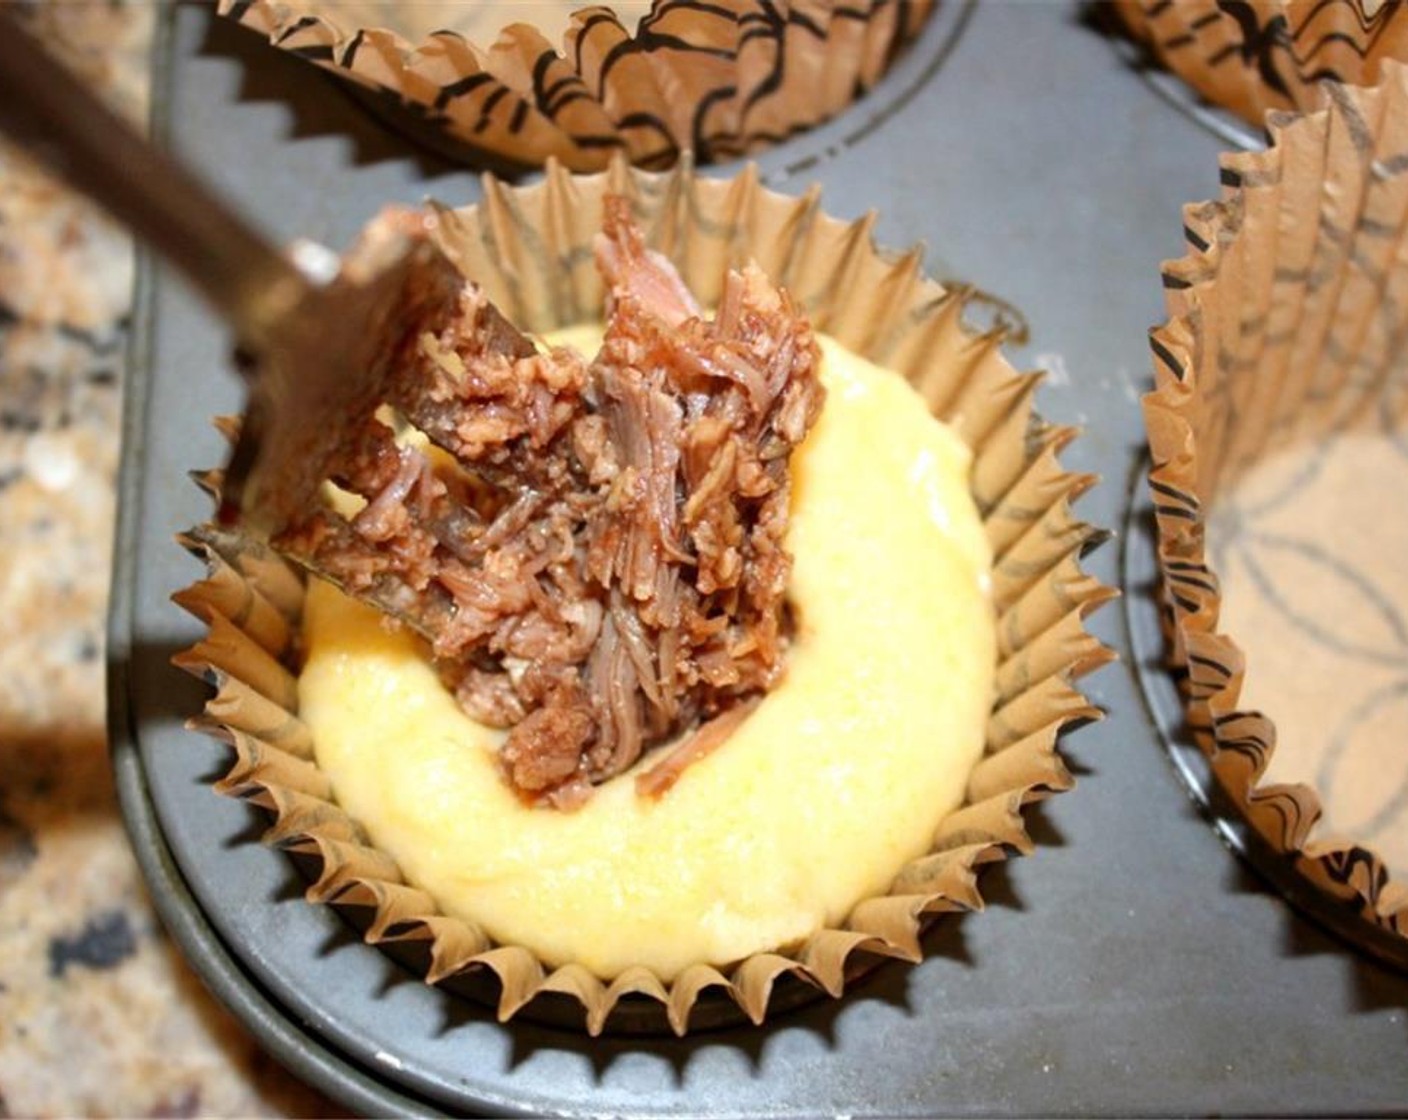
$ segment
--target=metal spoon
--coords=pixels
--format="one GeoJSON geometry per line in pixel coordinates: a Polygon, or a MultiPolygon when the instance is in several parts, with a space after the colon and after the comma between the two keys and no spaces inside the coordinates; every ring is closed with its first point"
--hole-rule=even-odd
{"type": "Polygon", "coordinates": [[[435,245],[402,222],[380,223],[347,261],[308,241],[298,244],[289,258],[278,252],[177,161],[155,147],[90,92],[0,3],[0,127],[75,188],[97,201],[177,268],[233,329],[248,394],[245,417],[222,487],[222,519],[267,536],[292,519],[308,488],[290,485],[326,440],[324,419],[345,413],[348,405],[377,393],[407,328],[449,312],[464,280],[435,245]]]}

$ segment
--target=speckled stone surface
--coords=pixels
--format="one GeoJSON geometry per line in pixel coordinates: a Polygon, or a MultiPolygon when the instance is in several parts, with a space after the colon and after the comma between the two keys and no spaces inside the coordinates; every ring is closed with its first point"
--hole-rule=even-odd
{"type": "MultiPolygon", "coordinates": [[[[103,647],[124,351],[134,263],[129,240],[90,205],[56,186],[14,150],[0,145],[0,1116],[327,1116],[338,1110],[280,1069],[204,991],[159,929],[122,828],[110,777],[104,732],[103,647]]],[[[13,5],[63,58],[136,119],[145,118],[148,58],[155,7],[151,0],[49,0],[13,5]]]]}

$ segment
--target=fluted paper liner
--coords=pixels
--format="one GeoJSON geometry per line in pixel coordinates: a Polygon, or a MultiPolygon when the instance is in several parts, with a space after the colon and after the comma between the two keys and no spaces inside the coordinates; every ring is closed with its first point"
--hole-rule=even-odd
{"type": "MultiPolygon", "coordinates": [[[[219,11],[266,35],[272,43],[365,87],[385,92],[446,135],[497,160],[537,167],[552,158],[575,170],[603,170],[618,151],[640,166],[667,167],[687,149],[701,162],[722,161],[760,149],[832,117],[877,81],[899,48],[916,34],[936,0],[780,0],[729,0],[723,4],[696,0],[658,0],[634,31],[607,7],[582,7],[566,16],[559,11],[576,6],[559,2],[519,7],[529,19],[548,9],[566,25],[561,35],[540,16],[545,31],[522,21],[495,27],[493,15],[476,16],[468,30],[483,41],[472,41],[455,29],[427,31],[424,6],[369,1],[352,6],[323,0],[219,0],[219,11]],[[377,17],[392,28],[357,23],[377,17]],[[414,29],[405,22],[419,12],[414,29]]],[[[446,22],[465,21],[464,11],[494,12],[495,4],[441,5],[446,22]]],[[[515,11],[512,3],[497,5],[497,11],[515,11]]]]}
{"type": "Polygon", "coordinates": [[[1145,399],[1164,604],[1171,626],[1172,661],[1185,672],[1188,721],[1218,782],[1255,832],[1314,886],[1389,932],[1408,937],[1408,885],[1390,876],[1408,873],[1408,783],[1402,746],[1402,699],[1408,695],[1408,572],[1403,563],[1408,531],[1402,502],[1408,479],[1408,363],[1408,68],[1388,62],[1379,88],[1326,87],[1322,109],[1302,117],[1272,116],[1268,152],[1223,157],[1224,198],[1185,210],[1189,254],[1164,268],[1169,322],[1151,333],[1157,389],[1145,399]],[[1327,834],[1322,818],[1373,823],[1380,846],[1327,834]],[[1356,738],[1374,772],[1359,786],[1337,777],[1356,738]],[[1272,780],[1287,771],[1293,737],[1317,785],[1272,780]],[[1342,470],[1346,449],[1374,449],[1374,475],[1342,470]],[[1276,765],[1277,724],[1287,749],[1276,765]],[[1396,702],[1394,726],[1376,726],[1396,702]]]}
{"type": "Polygon", "coordinates": [[[1221,0],[1114,0],[1113,6],[1129,35],[1145,47],[1154,60],[1192,86],[1202,97],[1261,127],[1269,110],[1308,110],[1318,106],[1317,84],[1327,79],[1361,85],[1377,82],[1385,60],[1408,60],[1408,12],[1399,0],[1258,0],[1254,3],[1227,4],[1221,0]]]}
{"type": "MultiPolygon", "coordinates": [[[[372,908],[370,942],[423,942],[429,981],[489,969],[500,982],[499,1016],[506,1019],[541,992],[562,993],[583,1004],[588,1031],[601,1031],[618,999],[633,992],[661,1002],[673,1030],[684,1033],[698,997],[719,988],[758,1023],[777,977],[790,972],[838,996],[857,952],[919,960],[921,928],[930,914],[981,907],[975,883],[976,866],[1033,848],[1020,816],[1025,805],[1072,786],[1056,747],[1061,729],[1100,715],[1072,682],[1113,655],[1082,626],[1085,616],[1115,593],[1079,569],[1079,557],[1105,535],[1074,517],[1069,505],[1094,479],[1061,471],[1056,456],[1074,431],[1041,422],[1030,406],[1038,375],[1016,373],[1000,355],[998,334],[974,334],[961,323],[968,292],[944,289],[921,274],[919,251],[888,255],[872,245],[870,217],[848,224],[821,213],[816,191],[795,199],[761,189],[754,168],[727,182],[696,177],[686,168],[662,175],[635,171],[618,162],[608,173],[577,178],[553,166],[543,184],[513,189],[487,177],[482,205],[440,212],[439,237],[451,256],[520,328],[536,332],[600,317],[602,291],[589,246],[600,227],[604,192],[628,194],[650,243],[671,256],[702,303],[715,304],[726,268],[753,258],[807,307],[815,326],[871,360],[902,372],[975,449],[972,486],[995,553],[994,589],[1000,665],[985,754],[971,773],[965,804],[941,822],[929,853],[903,867],[888,894],[859,902],[841,928],[821,930],[797,947],[756,955],[728,968],[694,965],[669,984],[640,968],[605,984],[574,964],[551,971],[522,947],[493,945],[469,923],[443,915],[332,801],[328,782],[313,761],[308,729],[297,717],[295,679],[279,660],[297,626],[299,578],[274,554],[206,525],[182,539],[208,565],[209,576],[176,598],[210,626],[207,635],[177,661],[214,684],[215,694],[197,725],[230,743],[234,761],[218,788],[272,810],[277,820],[267,839],[279,847],[314,857],[322,870],[307,893],[316,901],[372,908]]],[[[218,489],[218,472],[199,476],[207,489],[218,489]]]]}

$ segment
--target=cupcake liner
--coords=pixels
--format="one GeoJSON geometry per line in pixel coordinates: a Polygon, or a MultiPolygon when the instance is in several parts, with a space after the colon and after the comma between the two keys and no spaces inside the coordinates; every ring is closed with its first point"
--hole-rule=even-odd
{"type": "Polygon", "coordinates": [[[1163,601],[1170,629],[1172,663],[1184,674],[1188,723],[1231,807],[1316,890],[1390,933],[1408,937],[1408,776],[1401,762],[1402,701],[1408,694],[1408,575],[1400,562],[1408,537],[1401,496],[1408,477],[1408,369],[1401,359],[1408,323],[1408,70],[1389,61],[1375,90],[1327,85],[1320,110],[1300,117],[1272,114],[1267,152],[1223,157],[1224,198],[1185,211],[1189,254],[1163,267],[1169,320],[1151,334],[1157,388],[1145,400],[1163,601]]]}
{"type": "Polygon", "coordinates": [[[1354,84],[1376,83],[1385,60],[1408,59],[1408,16],[1401,3],[1370,0],[1261,0],[1257,3],[1227,4],[1212,0],[1115,0],[1113,7],[1128,34],[1146,48],[1156,62],[1179,76],[1210,102],[1224,107],[1260,127],[1268,110],[1308,110],[1318,105],[1317,85],[1325,79],[1354,84]]]}
{"type": "MultiPolygon", "coordinates": [[[[219,0],[218,11],[267,36],[270,42],[367,88],[384,92],[462,146],[468,156],[536,167],[551,159],[580,171],[604,169],[618,151],[645,168],[669,166],[687,150],[700,162],[722,161],[761,149],[836,114],[877,81],[898,49],[919,31],[935,0],[869,0],[851,7],[831,0],[793,0],[789,3],[737,0],[722,5],[680,0],[657,0],[635,30],[607,7],[584,7],[566,15],[567,3],[529,6],[528,14],[550,9],[542,29],[520,21],[498,27],[485,15],[466,29],[478,42],[451,28],[426,32],[424,16],[407,28],[408,6],[388,3],[342,5],[326,0],[219,0]],[[357,25],[357,19],[380,18],[391,28],[357,25]]],[[[454,5],[441,5],[446,22],[464,18],[454,5]]]]}
{"type": "MultiPolygon", "coordinates": [[[[902,868],[888,894],[860,901],[839,928],[821,930],[794,948],[755,955],[728,969],[696,964],[668,984],[641,967],[604,983],[576,964],[550,970],[522,946],[493,945],[471,924],[442,914],[425,893],[405,883],[396,867],[331,800],[326,779],[312,761],[308,728],[297,718],[295,679],[280,661],[297,621],[299,576],[269,550],[204,525],[181,538],[210,574],[176,599],[209,626],[206,635],[177,662],[214,685],[215,695],[194,725],[228,742],[234,762],[217,787],[276,814],[267,841],[310,860],[316,875],[307,896],[360,913],[369,942],[414,948],[430,983],[452,982],[492,973],[500,1019],[554,992],[579,1008],[577,1022],[597,1034],[629,995],[656,1002],[671,1029],[683,1034],[700,1002],[727,996],[752,1022],[762,1022],[778,978],[791,974],[836,997],[854,971],[876,957],[921,958],[920,932],[932,914],[980,908],[974,875],[978,865],[1033,848],[1020,815],[1024,806],[1073,785],[1056,749],[1061,730],[1101,715],[1072,682],[1114,656],[1084,629],[1084,618],[1116,593],[1080,570],[1079,557],[1105,535],[1075,517],[1069,505],[1094,479],[1061,471],[1056,455],[1075,432],[1040,421],[1030,406],[1038,375],[1014,372],[999,352],[1000,333],[974,334],[962,324],[967,292],[946,290],[921,274],[919,253],[889,254],[873,246],[870,217],[846,224],[820,212],[817,191],[796,199],[763,190],[753,166],[731,181],[697,178],[687,166],[662,175],[636,171],[617,161],[607,173],[576,177],[553,165],[539,185],[512,189],[486,176],[484,202],[464,210],[439,210],[438,238],[451,257],[521,329],[538,332],[600,316],[602,289],[590,252],[607,191],[628,195],[650,244],[669,255],[703,305],[716,303],[726,268],[754,259],[807,308],[814,326],[871,360],[902,372],[974,448],[973,490],[995,552],[994,587],[1000,665],[985,754],[972,771],[964,804],[940,824],[930,852],[902,868]]],[[[200,475],[205,488],[218,492],[219,474],[200,475]]]]}

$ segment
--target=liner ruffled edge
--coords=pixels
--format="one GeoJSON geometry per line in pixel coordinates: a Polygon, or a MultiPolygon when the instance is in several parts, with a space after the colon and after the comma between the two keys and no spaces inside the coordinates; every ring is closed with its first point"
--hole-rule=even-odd
{"type": "Polygon", "coordinates": [[[1408,883],[1393,880],[1385,863],[1372,849],[1349,840],[1310,838],[1323,810],[1319,793],[1304,783],[1262,783],[1277,741],[1273,719],[1238,707],[1248,664],[1234,638],[1218,631],[1222,595],[1205,547],[1206,523],[1220,477],[1235,477],[1270,444],[1349,427],[1392,388],[1386,354],[1402,342],[1401,311],[1374,310],[1372,300],[1401,305],[1408,292],[1408,230],[1379,213],[1386,197],[1401,220],[1408,209],[1408,68],[1389,61],[1379,88],[1327,86],[1319,92],[1317,113],[1269,115],[1267,151],[1222,156],[1223,198],[1184,208],[1187,255],[1162,267],[1169,320],[1150,332],[1156,388],[1144,398],[1162,599],[1172,667],[1181,674],[1189,729],[1231,805],[1272,850],[1286,856],[1309,885],[1391,934],[1408,937],[1408,883]],[[1219,299],[1219,280],[1243,288],[1241,302],[1219,299]],[[1254,210],[1264,236],[1259,244],[1243,233],[1254,210]],[[1376,379],[1352,378],[1348,371],[1382,367],[1376,379]],[[1337,329],[1353,341],[1342,346],[1337,329]]]}
{"type": "Polygon", "coordinates": [[[388,91],[419,116],[477,152],[521,166],[541,166],[551,158],[576,171],[602,170],[619,151],[641,167],[666,168],[688,150],[699,162],[719,162],[756,151],[834,116],[880,79],[898,48],[916,35],[938,0],[867,0],[857,7],[830,0],[794,0],[780,5],[743,0],[731,7],[686,0],[658,0],[636,32],[623,25],[607,7],[585,7],[573,15],[560,50],[530,25],[512,24],[492,44],[476,45],[454,31],[440,31],[415,45],[389,29],[341,26],[309,0],[219,0],[218,12],[266,35],[270,43],[369,89],[388,91]]]}
{"type": "MultiPolygon", "coordinates": [[[[466,274],[475,276],[510,318],[532,331],[581,320],[599,308],[600,288],[589,249],[607,190],[631,196],[650,243],[670,255],[704,304],[715,301],[725,268],[752,257],[807,307],[817,328],[873,360],[900,370],[976,450],[972,486],[993,548],[999,663],[985,755],[970,775],[966,801],[938,827],[931,851],[902,868],[889,893],[859,902],[840,928],[820,930],[792,951],[757,954],[727,969],[696,964],[670,983],[639,967],[606,984],[575,964],[549,970],[525,948],[492,944],[471,924],[443,915],[333,802],[330,783],[313,761],[312,736],[297,715],[296,678],[282,662],[297,626],[303,579],[272,551],[205,524],[180,538],[207,566],[207,577],[173,598],[208,626],[207,634],[175,663],[214,686],[215,695],[191,725],[229,744],[233,764],[215,788],[275,814],[265,843],[311,860],[318,869],[307,898],[372,914],[365,937],[372,944],[421,943],[429,983],[486,971],[498,980],[498,1018],[507,1020],[540,994],[563,993],[583,1005],[587,1032],[597,1035],[625,996],[639,995],[660,1002],[671,1030],[683,1035],[700,995],[719,989],[755,1024],[765,1019],[776,980],[787,973],[838,997],[861,953],[918,961],[927,916],[982,908],[975,875],[980,865],[1034,850],[1021,810],[1074,784],[1056,748],[1060,732],[1103,715],[1073,684],[1076,678],[1112,660],[1115,654],[1085,630],[1085,617],[1118,593],[1081,570],[1080,558],[1109,535],[1075,518],[1070,504],[1096,480],[1061,470],[1057,455],[1077,432],[1041,421],[1030,402],[1041,375],[1017,373],[1000,354],[1001,330],[975,335],[961,320],[972,291],[946,289],[922,275],[919,249],[896,255],[874,247],[871,215],[848,224],[821,213],[816,190],[794,199],[761,189],[754,166],[734,180],[704,179],[685,166],[667,174],[648,174],[617,163],[607,174],[575,177],[552,165],[544,183],[515,189],[486,176],[482,205],[439,212],[442,242],[466,274]]],[[[219,470],[194,476],[212,496],[219,495],[219,470]]]]}
{"type": "Polygon", "coordinates": [[[1408,17],[1400,3],[1384,3],[1371,12],[1362,0],[1264,0],[1256,4],[1224,5],[1215,0],[1116,0],[1113,7],[1126,34],[1144,47],[1158,64],[1180,77],[1208,101],[1223,106],[1259,128],[1269,110],[1313,109],[1318,103],[1317,86],[1326,79],[1355,84],[1376,82],[1384,59],[1408,59],[1408,17]]]}

